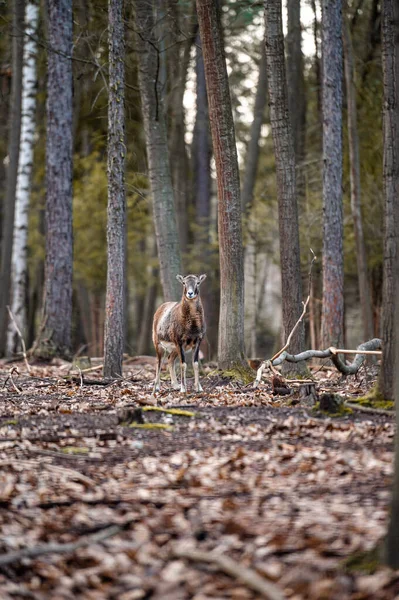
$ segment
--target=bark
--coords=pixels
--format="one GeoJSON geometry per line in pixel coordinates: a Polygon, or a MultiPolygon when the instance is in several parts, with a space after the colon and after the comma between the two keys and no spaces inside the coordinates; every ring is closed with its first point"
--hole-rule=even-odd
{"type": "Polygon", "coordinates": [[[179,15],[178,0],[168,0],[168,9],[172,19],[170,46],[167,56],[169,79],[171,86],[168,104],[168,111],[171,123],[170,130],[170,144],[171,172],[176,204],[178,228],[181,250],[184,254],[187,250],[189,231],[188,213],[190,189],[189,172],[189,161],[185,139],[186,126],[185,121],[184,97],[190,60],[191,49],[196,38],[198,27],[196,20],[194,21],[186,35],[184,42],[182,42],[181,27],[187,18],[187,7],[184,8],[184,15],[179,15]]]}
{"type": "Polygon", "coordinates": [[[347,118],[350,168],[351,206],[356,246],[356,254],[360,300],[364,339],[371,339],[373,332],[373,318],[371,300],[371,293],[367,267],[367,260],[362,221],[361,202],[360,164],[357,122],[356,90],[354,80],[354,71],[352,46],[348,24],[345,22],[343,28],[344,62],[347,102],[347,118]]]}
{"type": "Polygon", "coordinates": [[[153,198],[154,221],[156,234],[161,280],[165,301],[178,300],[181,290],[175,275],[181,273],[181,258],[174,197],[170,169],[164,106],[159,76],[160,57],[158,43],[156,35],[152,3],[148,0],[137,0],[135,8],[136,42],[139,70],[139,82],[149,168],[149,176],[153,198]]]}
{"type": "Polygon", "coordinates": [[[264,121],[265,109],[267,98],[267,81],[266,60],[265,45],[262,41],[261,58],[259,68],[259,74],[256,92],[253,117],[250,132],[250,136],[245,159],[245,165],[244,178],[242,190],[242,206],[244,211],[249,211],[253,202],[253,197],[259,160],[259,143],[262,125],[264,121]]]}
{"type": "Polygon", "coordinates": [[[13,4],[12,49],[12,79],[10,99],[10,118],[8,148],[8,160],[6,187],[3,214],[1,247],[0,284],[0,355],[4,354],[5,348],[8,314],[6,308],[9,303],[10,293],[11,262],[13,238],[13,230],[15,203],[15,195],[18,167],[21,124],[22,82],[23,48],[23,37],[22,33],[24,26],[24,10],[25,4],[24,0],[14,0],[13,4]]]}
{"type": "MultiPolygon", "coordinates": [[[[18,173],[15,200],[15,213],[11,273],[11,289],[12,293],[11,308],[12,313],[22,335],[26,340],[27,330],[27,301],[28,293],[27,289],[28,273],[28,220],[34,145],[36,101],[37,30],[39,14],[39,5],[35,0],[26,2],[25,29],[26,36],[23,59],[22,85],[21,130],[18,173]]],[[[9,322],[7,340],[7,354],[11,355],[19,350],[21,344],[19,336],[13,323],[9,322]]]]}
{"type": "Polygon", "coordinates": [[[399,166],[398,162],[399,154],[399,137],[398,60],[399,62],[397,37],[399,19],[397,2],[393,0],[385,0],[383,6],[382,26],[383,98],[383,180],[385,201],[384,210],[384,247],[383,270],[382,333],[384,350],[379,379],[379,389],[385,399],[393,399],[394,393],[394,366],[395,362],[396,326],[395,300],[397,292],[396,285],[398,277],[398,266],[399,209],[398,205],[399,191],[399,166]]]}
{"type": "Polygon", "coordinates": [[[72,95],[72,0],[47,0],[48,18],[48,34],[49,48],[48,53],[47,114],[46,165],[46,248],[43,316],[40,337],[36,345],[36,354],[46,358],[56,355],[69,357],[71,340],[72,298],[72,270],[73,250],[72,227],[72,114],[73,110],[72,95]]]}
{"type": "Polygon", "coordinates": [[[310,0],[311,5],[314,16],[313,27],[313,34],[315,49],[315,55],[314,59],[315,65],[316,87],[317,91],[317,101],[318,113],[320,116],[320,120],[321,122],[322,108],[322,72],[320,56],[319,47],[319,25],[317,17],[316,0],[310,0]]]}
{"type": "Polygon", "coordinates": [[[323,295],[322,318],[322,344],[326,346],[343,342],[344,312],[343,281],[344,277],[343,264],[343,215],[342,192],[342,56],[342,15],[341,0],[323,0],[323,12],[322,21],[323,37],[322,41],[323,51],[323,209],[324,213],[323,228],[323,295]]]}
{"type": "MultiPolygon", "coordinates": [[[[282,308],[284,335],[285,340],[293,329],[302,311],[302,291],[297,200],[295,160],[294,144],[288,110],[288,100],[284,53],[284,41],[282,27],[282,13],[281,0],[266,0],[265,4],[266,48],[269,88],[270,117],[275,153],[279,215],[280,260],[281,264],[282,292],[282,308]]],[[[302,351],[304,344],[304,326],[302,322],[292,338],[291,347],[295,353],[302,351]]]]}
{"type": "Polygon", "coordinates": [[[108,119],[108,201],[107,224],[107,281],[104,342],[104,377],[114,377],[122,374],[122,365],[125,335],[125,257],[126,243],[125,160],[126,149],[125,142],[125,123],[124,100],[125,70],[124,66],[125,50],[123,15],[123,0],[109,0],[108,7],[109,80],[108,119]]]}
{"type": "Polygon", "coordinates": [[[210,123],[216,167],[218,192],[218,219],[220,262],[220,283],[221,289],[219,327],[218,356],[219,365],[221,369],[247,368],[244,347],[244,284],[240,184],[234,128],[222,32],[220,5],[212,0],[197,0],[197,12],[201,38],[208,98],[210,123]]]}
{"type": "Polygon", "coordinates": [[[202,344],[202,349],[207,359],[217,356],[219,311],[218,310],[219,303],[218,274],[210,266],[212,262],[211,237],[210,233],[214,225],[211,221],[211,195],[212,191],[211,166],[212,149],[211,144],[211,136],[209,128],[209,114],[204,65],[199,32],[196,39],[196,117],[193,136],[192,150],[193,162],[193,181],[195,216],[195,247],[201,258],[203,265],[200,271],[206,271],[208,276],[207,281],[201,292],[201,296],[207,325],[206,342],[202,344]]]}
{"type": "Polygon", "coordinates": [[[152,323],[155,311],[158,288],[157,282],[158,274],[158,270],[153,268],[150,277],[151,280],[146,291],[143,314],[139,332],[139,337],[137,349],[137,355],[148,355],[153,351],[153,347],[151,335],[152,327],[152,323]]]}
{"type": "MultiPolygon", "coordinates": [[[[386,540],[385,545],[385,560],[389,567],[395,570],[399,569],[399,412],[398,408],[399,404],[399,353],[397,353],[395,359],[394,392],[394,396],[396,408],[396,423],[395,446],[394,471],[392,495],[391,499],[389,520],[386,540]]],[[[396,338],[399,339],[399,324],[396,324],[396,338]]],[[[396,298],[396,310],[399,310],[399,303],[396,298]]]]}
{"type": "Polygon", "coordinates": [[[302,50],[302,30],[300,17],[301,13],[301,4],[300,0],[288,0],[287,5],[287,33],[286,40],[287,60],[288,104],[293,136],[296,161],[298,166],[304,160],[305,143],[306,105],[304,73],[303,57],[302,50]]]}

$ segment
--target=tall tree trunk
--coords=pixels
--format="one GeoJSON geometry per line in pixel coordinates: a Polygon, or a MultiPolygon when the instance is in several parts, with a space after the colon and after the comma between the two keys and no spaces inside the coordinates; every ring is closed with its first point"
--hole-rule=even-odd
{"type": "Polygon", "coordinates": [[[171,21],[169,50],[166,54],[170,86],[171,86],[168,103],[168,112],[170,119],[170,144],[171,172],[177,211],[177,218],[181,252],[186,253],[189,236],[189,226],[188,213],[190,188],[189,171],[190,166],[185,139],[186,126],[185,121],[184,97],[190,60],[191,50],[196,38],[198,25],[193,15],[187,14],[188,10],[187,6],[179,8],[179,0],[167,0],[169,14],[171,21]],[[191,18],[192,23],[183,43],[181,41],[181,31],[188,16],[191,18]]]}
{"type": "Polygon", "coordinates": [[[107,282],[104,343],[104,377],[113,377],[122,374],[122,365],[125,335],[125,258],[126,217],[125,194],[125,123],[124,100],[125,70],[124,66],[125,54],[125,47],[123,17],[123,0],[109,0],[108,7],[109,82],[108,119],[108,182],[107,255],[107,282]]]}
{"type": "MultiPolygon", "coordinates": [[[[28,273],[27,254],[28,232],[28,217],[33,159],[35,126],[36,88],[37,31],[39,12],[39,6],[36,0],[28,1],[26,5],[25,22],[26,41],[24,47],[22,82],[21,134],[18,172],[15,203],[15,212],[11,277],[11,310],[14,318],[25,340],[27,332],[27,289],[28,273]]],[[[7,354],[11,355],[19,350],[20,342],[18,334],[13,323],[10,320],[7,337],[7,354]]]]}
{"type": "Polygon", "coordinates": [[[313,27],[313,35],[315,50],[314,62],[315,66],[315,74],[317,94],[317,103],[318,113],[320,117],[320,123],[322,120],[322,72],[320,56],[319,49],[319,23],[317,17],[317,13],[316,0],[310,0],[311,5],[314,16],[313,27]]]}
{"type": "Polygon", "coordinates": [[[346,20],[343,27],[344,61],[345,78],[346,84],[348,136],[350,168],[351,202],[351,208],[356,246],[356,254],[360,300],[361,308],[364,340],[370,340],[373,336],[373,318],[371,300],[371,292],[368,275],[366,251],[363,230],[361,208],[360,160],[359,155],[359,143],[357,125],[356,91],[354,81],[353,53],[349,29],[346,20]]]}
{"type": "Polygon", "coordinates": [[[287,61],[288,102],[289,112],[292,128],[296,162],[298,167],[304,158],[305,144],[306,106],[303,57],[302,50],[302,29],[300,17],[301,13],[301,0],[287,0],[287,35],[286,39],[287,61]]]}
{"type": "Polygon", "coordinates": [[[72,227],[72,130],[73,125],[72,74],[72,0],[47,0],[49,49],[48,54],[47,111],[46,168],[46,251],[42,333],[37,345],[36,353],[44,358],[56,355],[69,356],[71,347],[72,291],[73,250],[72,227]]]}
{"type": "Polygon", "coordinates": [[[219,202],[218,207],[218,226],[219,234],[221,291],[220,306],[218,355],[219,365],[222,369],[248,369],[245,357],[244,342],[244,280],[240,188],[235,135],[225,56],[219,3],[209,0],[197,0],[197,12],[201,38],[208,98],[210,123],[216,166],[219,202]]]}
{"type": "Polygon", "coordinates": [[[246,153],[245,162],[244,180],[242,190],[242,206],[244,211],[249,211],[252,204],[259,159],[259,143],[263,121],[264,121],[265,109],[267,98],[267,83],[266,60],[265,45],[262,41],[261,48],[261,58],[259,68],[259,74],[254,107],[253,120],[251,125],[249,142],[246,153]]]}
{"type": "MultiPolygon", "coordinates": [[[[281,0],[265,0],[265,35],[269,88],[270,116],[275,153],[279,215],[280,258],[281,265],[283,329],[286,339],[296,323],[302,311],[302,291],[298,218],[294,143],[288,109],[288,99],[284,52],[284,42],[282,26],[282,11],[281,0]]],[[[300,324],[291,342],[291,351],[295,354],[301,352],[304,348],[304,325],[300,324]]],[[[302,370],[303,366],[298,363],[292,371],[302,370]]]]}
{"type": "Polygon", "coordinates": [[[24,10],[25,4],[24,0],[14,0],[13,5],[12,46],[12,82],[10,100],[10,112],[8,150],[8,162],[6,188],[3,212],[1,247],[0,286],[0,355],[4,354],[5,349],[8,315],[6,307],[9,303],[10,293],[11,261],[12,251],[16,185],[18,168],[21,122],[22,82],[23,48],[24,10]]]}
{"type": "Polygon", "coordinates": [[[201,269],[207,272],[208,276],[206,284],[201,291],[201,295],[207,326],[206,340],[209,345],[202,343],[202,350],[208,359],[217,354],[219,313],[218,308],[219,301],[218,276],[214,269],[210,267],[212,256],[211,245],[211,194],[212,190],[211,163],[212,150],[211,145],[211,137],[209,127],[209,115],[204,66],[200,36],[198,32],[196,40],[196,115],[193,137],[192,149],[193,165],[193,182],[196,230],[195,235],[195,247],[201,258],[203,265],[201,269]]]}
{"type": "Polygon", "coordinates": [[[324,212],[323,235],[323,296],[322,319],[322,346],[326,347],[343,342],[344,316],[344,307],[343,284],[344,280],[343,259],[343,214],[342,191],[342,77],[343,73],[342,56],[342,15],[341,0],[323,0],[322,28],[323,32],[322,46],[323,54],[323,208],[324,212]]]}
{"type": "Polygon", "coordinates": [[[175,275],[181,273],[181,258],[175,206],[169,161],[166,124],[164,110],[163,96],[159,78],[160,51],[155,28],[152,1],[146,0],[136,0],[135,8],[136,42],[139,67],[139,82],[149,167],[149,175],[153,200],[154,221],[156,234],[161,280],[165,301],[175,300],[179,298],[181,290],[175,275]]]}
{"type": "Polygon", "coordinates": [[[397,0],[384,0],[383,5],[382,28],[382,40],[383,84],[384,88],[383,105],[383,178],[385,202],[384,213],[384,250],[383,273],[382,328],[383,350],[383,356],[379,379],[379,388],[384,398],[393,400],[394,392],[394,374],[396,335],[395,326],[397,318],[395,311],[395,299],[398,292],[397,287],[399,263],[398,256],[399,228],[399,96],[398,88],[399,82],[399,66],[398,33],[399,13],[397,0]]]}

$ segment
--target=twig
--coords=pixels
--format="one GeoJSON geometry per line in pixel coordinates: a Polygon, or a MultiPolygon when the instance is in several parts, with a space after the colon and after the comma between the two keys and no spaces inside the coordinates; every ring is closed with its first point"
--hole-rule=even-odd
{"type": "MultiPolygon", "coordinates": [[[[90,487],[95,488],[97,484],[95,481],[75,470],[57,465],[55,465],[41,461],[40,462],[34,459],[22,460],[15,460],[2,461],[2,468],[8,466],[14,468],[19,466],[20,467],[28,469],[37,468],[44,468],[58,474],[67,476],[75,480],[80,481],[90,487]]],[[[32,450],[37,450],[33,447],[32,445],[32,450]]]]}
{"type": "Polygon", "coordinates": [[[362,412],[372,413],[376,414],[387,415],[394,417],[395,415],[395,411],[393,410],[378,409],[376,408],[368,407],[357,404],[358,403],[345,402],[345,406],[354,410],[358,410],[362,412]]]}
{"type": "Polygon", "coordinates": [[[269,600],[284,600],[285,597],[279,588],[259,575],[256,571],[242,565],[236,561],[225,555],[214,552],[208,552],[191,549],[174,549],[174,556],[178,558],[184,558],[196,562],[203,562],[216,565],[215,566],[220,570],[241,582],[251,589],[269,600]]]}
{"type": "Polygon", "coordinates": [[[80,548],[86,547],[90,545],[98,543],[107,539],[121,532],[129,523],[128,521],[126,524],[120,525],[113,525],[77,541],[78,542],[60,544],[58,543],[53,543],[43,544],[29,548],[24,548],[18,551],[14,551],[0,556],[0,566],[4,566],[20,560],[24,558],[34,558],[46,554],[58,554],[71,553],[80,548]]]}
{"type": "Polygon", "coordinates": [[[11,310],[9,306],[7,304],[7,309],[11,320],[14,326],[19,338],[21,342],[22,350],[22,354],[29,374],[31,374],[31,368],[28,362],[25,343],[21,332],[16,322],[11,310]]]}
{"type": "Polygon", "coordinates": [[[14,381],[12,376],[13,372],[16,372],[17,375],[19,375],[19,371],[18,371],[17,367],[12,367],[9,371],[9,373],[4,383],[3,387],[5,387],[6,384],[8,380],[10,380],[13,387],[16,392],[21,395],[22,394],[22,390],[17,387],[14,381]]]}
{"type": "Polygon", "coordinates": [[[273,366],[273,362],[289,347],[291,340],[295,332],[302,321],[306,313],[308,304],[310,300],[311,294],[312,270],[313,265],[317,258],[312,249],[310,247],[310,251],[313,256],[309,269],[309,284],[308,288],[309,290],[307,298],[305,302],[302,302],[303,306],[302,313],[289,334],[286,342],[284,346],[268,361],[263,361],[258,370],[256,378],[253,387],[256,388],[259,384],[261,380],[264,369],[269,365],[273,366]]]}

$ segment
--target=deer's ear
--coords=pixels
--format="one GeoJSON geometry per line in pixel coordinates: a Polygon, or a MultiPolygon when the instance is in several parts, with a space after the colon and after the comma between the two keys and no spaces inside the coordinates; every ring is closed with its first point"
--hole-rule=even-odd
{"type": "Polygon", "coordinates": [[[205,274],[201,274],[199,277],[199,282],[200,284],[206,279],[207,275],[205,274]]]}
{"type": "Polygon", "coordinates": [[[184,280],[183,276],[182,276],[178,274],[177,276],[176,274],[176,279],[182,283],[183,284],[184,284],[184,280]]]}

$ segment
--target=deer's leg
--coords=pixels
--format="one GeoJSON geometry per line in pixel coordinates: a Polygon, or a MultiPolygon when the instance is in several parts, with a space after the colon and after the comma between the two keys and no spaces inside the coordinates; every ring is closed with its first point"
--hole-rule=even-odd
{"type": "Polygon", "coordinates": [[[185,355],[182,344],[181,342],[179,345],[180,362],[181,366],[181,384],[180,391],[185,393],[186,391],[186,366],[187,368],[186,362],[185,355]]]}
{"type": "Polygon", "coordinates": [[[163,355],[163,350],[162,346],[158,345],[157,345],[155,349],[156,349],[157,360],[156,371],[156,375],[154,383],[153,394],[155,394],[155,392],[160,390],[160,378],[161,366],[163,355]]]}
{"type": "Polygon", "coordinates": [[[180,386],[177,380],[177,378],[175,368],[175,361],[178,355],[178,354],[177,350],[172,350],[168,358],[168,366],[171,379],[171,382],[173,389],[179,389],[180,386]]]}
{"type": "Polygon", "coordinates": [[[193,349],[192,357],[194,373],[194,390],[198,392],[204,391],[203,390],[199,381],[199,366],[198,362],[199,354],[199,350],[202,339],[203,338],[198,338],[193,349]]]}

